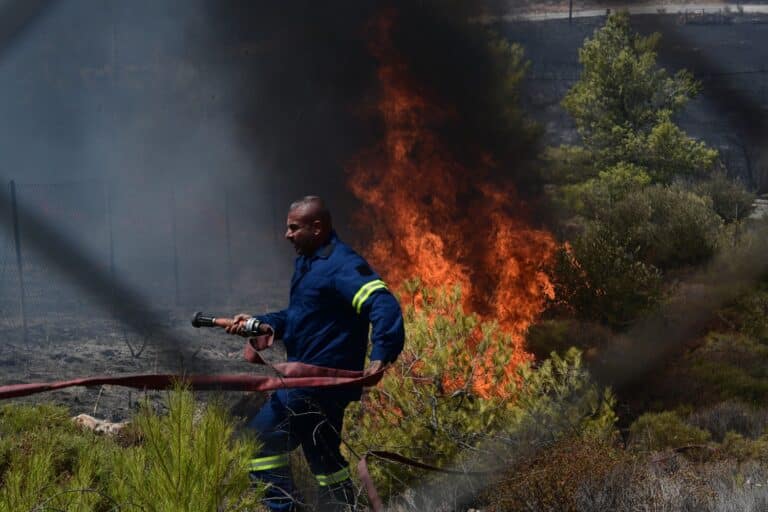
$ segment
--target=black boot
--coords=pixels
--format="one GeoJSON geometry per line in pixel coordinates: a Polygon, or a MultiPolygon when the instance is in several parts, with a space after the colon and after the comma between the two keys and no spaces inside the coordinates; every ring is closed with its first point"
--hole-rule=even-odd
{"type": "Polygon", "coordinates": [[[355,510],[356,498],[356,491],[350,478],[335,484],[320,487],[319,498],[319,512],[351,512],[355,510]]]}

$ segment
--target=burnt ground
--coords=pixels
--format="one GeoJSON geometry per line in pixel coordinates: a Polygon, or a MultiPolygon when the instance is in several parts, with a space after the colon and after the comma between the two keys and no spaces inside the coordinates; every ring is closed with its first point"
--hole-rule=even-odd
{"type": "MultiPolygon", "coordinates": [[[[44,382],[82,377],[106,375],[112,376],[142,373],[177,373],[183,366],[178,355],[164,348],[162,341],[150,326],[145,334],[130,333],[116,321],[103,317],[82,317],[75,314],[57,313],[53,323],[50,316],[30,319],[28,327],[29,346],[20,341],[18,319],[0,321],[0,384],[44,382]]],[[[48,402],[67,406],[73,415],[85,413],[114,421],[129,419],[143,400],[148,399],[158,408],[162,408],[165,391],[144,391],[116,386],[97,386],[93,387],[76,387],[9,400],[0,403],[37,403],[48,402]]],[[[218,329],[195,329],[191,327],[188,314],[184,312],[168,312],[168,325],[189,342],[190,351],[197,373],[268,373],[269,370],[249,364],[242,358],[243,338],[228,335],[218,329]]],[[[222,392],[196,392],[197,399],[204,401],[220,398],[237,415],[244,416],[255,409],[263,400],[262,393],[222,392]]],[[[284,358],[283,346],[276,346],[268,351],[268,359],[275,361],[284,358]]]]}

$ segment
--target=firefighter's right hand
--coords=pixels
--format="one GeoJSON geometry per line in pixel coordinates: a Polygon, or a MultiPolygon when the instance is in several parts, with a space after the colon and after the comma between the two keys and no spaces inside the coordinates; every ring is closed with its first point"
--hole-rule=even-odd
{"type": "Polygon", "coordinates": [[[241,313],[236,315],[232,319],[231,324],[225,328],[225,331],[230,334],[237,335],[242,335],[245,326],[245,322],[253,316],[245,313],[241,313]]]}

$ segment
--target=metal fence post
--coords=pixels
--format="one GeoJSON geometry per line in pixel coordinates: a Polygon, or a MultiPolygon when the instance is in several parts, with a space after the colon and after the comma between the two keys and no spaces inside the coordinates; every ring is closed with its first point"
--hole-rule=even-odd
{"type": "Polygon", "coordinates": [[[22,320],[23,338],[25,345],[28,345],[28,334],[26,310],[25,299],[25,287],[23,269],[23,262],[22,258],[20,234],[15,182],[11,179],[10,184],[10,189],[13,227],[17,268],[19,277],[20,297],[20,304],[22,320]]]}
{"type": "Polygon", "coordinates": [[[225,225],[226,251],[227,277],[227,303],[232,304],[233,282],[233,266],[231,244],[230,215],[230,194],[225,194],[224,200],[225,216],[224,215],[225,225]]]}
{"type": "Polygon", "coordinates": [[[179,307],[180,303],[179,274],[178,263],[177,234],[176,209],[176,202],[175,191],[172,191],[170,200],[171,214],[172,241],[173,247],[173,268],[174,274],[175,296],[175,306],[179,307]]]}
{"type": "Polygon", "coordinates": [[[112,282],[111,289],[112,287],[112,298],[114,302],[114,287],[115,273],[114,250],[113,220],[112,217],[112,200],[109,183],[104,181],[105,211],[107,223],[108,247],[109,269],[112,282]]]}

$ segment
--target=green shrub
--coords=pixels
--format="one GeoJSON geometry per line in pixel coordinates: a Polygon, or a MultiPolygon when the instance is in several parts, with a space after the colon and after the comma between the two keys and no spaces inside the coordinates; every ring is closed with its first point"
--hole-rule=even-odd
{"type": "Polygon", "coordinates": [[[124,448],[113,439],[81,430],[72,423],[66,408],[49,405],[7,405],[0,412],[0,511],[60,510],[78,512],[117,510],[140,510],[150,512],[206,511],[211,512],[245,510],[259,499],[260,491],[248,492],[247,461],[257,447],[253,440],[232,440],[233,426],[221,407],[209,406],[196,417],[193,397],[190,391],[178,389],[168,395],[168,416],[157,416],[146,406],[139,414],[132,427],[139,442],[124,448]]]}
{"type": "Polygon", "coordinates": [[[194,397],[190,391],[181,389],[169,394],[167,416],[157,416],[148,405],[143,407],[134,421],[141,435],[141,444],[120,451],[114,462],[114,477],[110,482],[112,497],[120,503],[129,503],[138,510],[153,512],[234,511],[247,510],[254,505],[257,496],[253,494],[245,496],[250,486],[246,463],[259,449],[254,439],[240,438],[233,440],[234,427],[224,408],[215,404],[208,404],[198,419],[194,397]]]}
{"type": "Polygon", "coordinates": [[[32,510],[38,507],[47,507],[59,510],[93,510],[109,501],[96,492],[84,491],[88,489],[104,488],[107,477],[106,468],[111,460],[115,449],[114,444],[89,432],[80,432],[69,419],[66,408],[49,405],[25,406],[5,405],[0,413],[0,434],[3,456],[0,495],[0,511],[32,510]]]}
{"type": "Polygon", "coordinates": [[[755,195],[747,190],[740,181],[729,178],[724,172],[720,171],[712,174],[708,179],[695,185],[694,190],[700,196],[710,198],[715,212],[727,223],[745,219],[753,212],[755,195]]]}
{"type": "Polygon", "coordinates": [[[736,333],[710,332],[704,339],[704,343],[687,358],[688,374],[700,388],[699,394],[706,397],[708,401],[738,400],[754,406],[762,406],[768,399],[768,369],[764,363],[768,355],[768,347],[751,337],[736,333]]]}
{"type": "MultiPolygon", "coordinates": [[[[535,369],[522,365],[516,374],[509,375],[514,346],[508,337],[499,332],[495,324],[483,322],[462,310],[460,291],[444,292],[410,288],[422,301],[410,302],[404,299],[406,326],[409,339],[404,352],[380,384],[365,401],[348,409],[346,421],[348,443],[355,453],[360,454],[372,449],[396,451],[425,462],[441,466],[456,464],[467,455],[475,457],[484,451],[491,440],[502,442],[504,449],[491,451],[480,459],[506,465],[512,453],[519,453],[554,441],[563,435],[584,431],[598,436],[614,431],[613,396],[599,389],[590,379],[577,350],[570,350],[561,357],[555,354],[535,369]]],[[[392,498],[418,478],[424,477],[423,472],[396,465],[378,463],[372,466],[372,474],[383,494],[392,498]]]]}
{"type": "Polygon", "coordinates": [[[562,196],[561,200],[568,209],[574,213],[582,215],[590,219],[601,219],[617,203],[629,195],[642,189],[651,183],[650,177],[643,168],[622,162],[607,169],[599,172],[598,176],[579,183],[562,187],[562,196]]]}
{"type": "Polygon", "coordinates": [[[731,328],[756,339],[761,343],[768,345],[768,285],[761,283],[756,288],[741,296],[732,304],[722,309],[720,313],[721,317],[729,323],[731,328]]]}
{"type": "Polygon", "coordinates": [[[556,307],[568,309],[579,319],[602,323],[615,328],[622,328],[657,305],[662,296],[662,277],[658,269],[639,260],[637,254],[627,250],[616,236],[598,224],[591,224],[586,231],[572,242],[571,246],[561,249],[556,255],[552,272],[556,307]]]}
{"type": "Polygon", "coordinates": [[[768,461],[768,437],[764,436],[754,439],[749,439],[736,432],[728,432],[724,437],[720,447],[723,456],[736,459],[740,462],[757,460],[763,462],[768,461]]]}
{"type": "Polygon", "coordinates": [[[629,195],[619,202],[605,215],[604,228],[614,235],[621,247],[634,253],[638,259],[644,263],[664,270],[689,265],[695,265],[706,261],[712,256],[717,246],[718,237],[722,222],[712,208],[711,201],[676,186],[651,186],[629,195]]]}
{"type": "Polygon", "coordinates": [[[640,416],[631,426],[629,444],[633,449],[643,451],[658,451],[670,448],[678,448],[690,445],[696,445],[708,442],[711,436],[708,432],[686,423],[677,413],[669,411],[658,413],[646,413],[640,416]]]}

